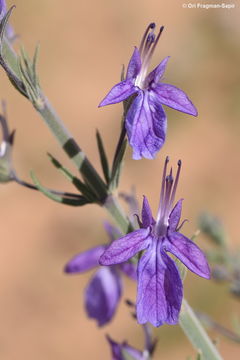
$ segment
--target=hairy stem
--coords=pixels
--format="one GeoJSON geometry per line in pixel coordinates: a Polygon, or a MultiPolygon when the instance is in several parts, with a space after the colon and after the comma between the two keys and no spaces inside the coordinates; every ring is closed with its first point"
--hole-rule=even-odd
{"type": "Polygon", "coordinates": [[[196,350],[200,352],[202,356],[202,359],[207,360],[221,360],[223,359],[219,353],[216,347],[211,340],[194,312],[190,306],[184,298],[182,303],[182,307],[180,315],[180,319],[179,323],[182,329],[196,350]]]}

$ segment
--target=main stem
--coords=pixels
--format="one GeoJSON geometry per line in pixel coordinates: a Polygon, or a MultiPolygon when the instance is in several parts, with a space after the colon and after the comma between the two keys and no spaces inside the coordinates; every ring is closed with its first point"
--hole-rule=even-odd
{"type": "Polygon", "coordinates": [[[190,306],[185,299],[183,299],[181,312],[180,315],[179,323],[185,334],[188,338],[192,344],[201,354],[204,360],[222,360],[222,358],[218,351],[216,347],[211,340],[194,312],[190,306]]]}
{"type": "MultiPolygon", "coordinates": [[[[43,97],[44,106],[42,110],[36,109],[39,113],[63,149],[71,159],[93,190],[102,200],[103,205],[113,218],[123,233],[127,233],[131,228],[129,221],[120,206],[116,197],[108,194],[104,183],[84,153],[73,138],[69,132],[65,127],[56,113],[44,95],[43,97]]],[[[198,319],[190,307],[184,299],[180,319],[180,325],[188,338],[194,347],[201,352],[205,360],[218,360],[222,359],[215,346],[200,323],[198,319]]],[[[18,77],[19,73],[17,62],[17,56],[7,41],[5,39],[4,46],[4,57],[11,68],[16,74],[18,77]]]]}

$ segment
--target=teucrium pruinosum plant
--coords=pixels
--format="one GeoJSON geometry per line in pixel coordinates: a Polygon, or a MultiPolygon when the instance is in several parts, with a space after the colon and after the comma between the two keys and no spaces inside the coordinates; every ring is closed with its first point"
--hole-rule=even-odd
{"type": "MultiPolygon", "coordinates": [[[[5,145],[0,149],[6,165],[3,170],[10,169],[7,175],[8,180],[14,180],[23,185],[40,191],[55,201],[74,206],[81,206],[91,203],[101,205],[110,213],[118,226],[124,246],[125,257],[119,258],[114,264],[127,260],[124,266],[118,265],[121,270],[134,269],[138,264],[138,280],[143,287],[147,284],[143,278],[146,274],[141,264],[147,264],[152,256],[157,257],[161,264],[158,268],[156,282],[161,286],[168,286],[161,294],[166,301],[166,295],[171,304],[166,303],[162,309],[162,316],[152,316],[149,312],[151,303],[146,307],[147,299],[141,298],[136,305],[137,317],[140,323],[149,321],[158,326],[166,322],[175,324],[178,320],[182,296],[182,284],[179,271],[173,260],[168,257],[166,250],[175,255],[188,267],[200,276],[209,277],[209,269],[204,256],[198,247],[178,232],[181,209],[181,201],[172,209],[178,178],[173,182],[171,170],[168,176],[164,173],[159,212],[156,222],[152,217],[150,208],[145,197],[143,205],[142,217],[139,221],[139,229],[135,228],[134,222],[124,213],[113,191],[119,185],[119,177],[126,146],[126,132],[130,146],[133,148],[133,159],[139,159],[143,157],[152,159],[164,144],[166,132],[166,117],[162,104],[183,112],[196,116],[198,111],[183,91],[160,81],[169,58],[165,58],[148,76],[147,71],[153,53],[163,30],[162,26],[157,36],[154,34],[155,24],[151,23],[146,30],[139,48],[135,48],[126,73],[121,82],[114,87],[101,103],[101,106],[117,102],[124,101],[124,112],[121,130],[111,166],[108,159],[106,150],[101,136],[97,132],[97,140],[104,178],[99,174],[59,118],[41,88],[36,66],[38,50],[31,60],[23,49],[19,56],[13,51],[8,31],[8,20],[13,8],[6,12],[5,1],[0,1],[1,22],[0,29],[0,63],[16,89],[29,100],[48,126],[62,148],[75,165],[81,176],[80,178],[73,174],[54,157],[49,155],[51,162],[75,187],[79,193],[63,193],[48,189],[41,184],[34,173],[32,176],[34,185],[18,179],[11,163],[11,156],[6,156],[5,145]],[[143,304],[144,311],[139,315],[139,304],[143,304]],[[176,285],[178,294],[170,299],[168,294],[176,294],[176,285]],[[127,249],[128,242],[134,246],[127,249]],[[189,254],[185,253],[188,246],[190,250],[189,254]]],[[[221,359],[220,355],[188,304],[184,299],[179,322],[185,333],[197,350],[200,350],[204,360],[221,359]]],[[[152,354],[147,345],[143,352],[124,345],[119,345],[108,337],[109,343],[119,351],[115,358],[120,360],[135,359],[150,359],[152,354]]],[[[111,308],[105,320],[88,304],[89,315],[97,319],[100,325],[112,318],[115,308],[111,308]]],[[[118,247],[120,240],[115,240],[101,257],[101,263],[109,265],[109,253],[118,247]]],[[[103,268],[104,276],[97,279],[91,290],[96,292],[101,281],[106,278],[106,273],[116,273],[116,268],[103,268]]],[[[69,268],[80,270],[84,255],[80,255],[68,264],[69,268]]],[[[152,308],[155,312],[159,305],[153,296],[152,308]]],[[[115,304],[119,299],[118,292],[121,287],[115,288],[115,304]]],[[[6,136],[3,140],[11,147],[12,143],[6,136]]],[[[92,264],[96,266],[96,251],[94,255],[92,264]]],[[[97,256],[106,248],[100,246],[97,256]]]]}

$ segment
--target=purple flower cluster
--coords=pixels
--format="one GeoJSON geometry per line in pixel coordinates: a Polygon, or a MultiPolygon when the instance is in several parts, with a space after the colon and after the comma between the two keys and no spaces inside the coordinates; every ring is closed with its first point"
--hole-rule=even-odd
{"type": "MultiPolygon", "coordinates": [[[[85,292],[85,306],[88,316],[95,319],[100,327],[106,324],[111,320],[115,313],[122,294],[122,287],[121,274],[124,274],[136,281],[136,266],[128,262],[119,265],[115,265],[108,267],[100,267],[93,276],[88,285],[85,292]]],[[[106,245],[100,245],[77,255],[69,261],[65,267],[65,272],[70,274],[81,273],[92,269],[99,266],[99,259],[108,246],[106,245]]],[[[107,223],[105,224],[105,228],[109,236],[111,241],[120,236],[118,230],[107,223]]]]}
{"type": "Polygon", "coordinates": [[[101,102],[99,107],[120,102],[125,100],[133,96],[131,105],[126,115],[125,124],[128,137],[129,143],[133,149],[133,159],[139,159],[143,158],[153,159],[163,145],[165,141],[167,125],[167,118],[162,105],[166,105],[179,111],[195,116],[198,114],[196,109],[188,97],[183,91],[176,87],[162,82],[162,80],[169,57],[167,57],[151,72],[147,75],[148,68],[153,54],[164,27],[161,27],[157,36],[154,34],[155,24],[151,23],[147,28],[145,32],[139,48],[135,47],[134,51],[129,63],[126,75],[126,79],[115,85],[101,102]]]}
{"type": "Polygon", "coordinates": [[[177,324],[183,296],[183,287],[178,268],[172,258],[167,254],[168,252],[176,257],[190,270],[200,276],[209,279],[210,277],[210,272],[208,264],[204,254],[196,244],[179,232],[181,225],[179,226],[182,208],[182,199],[178,201],[173,208],[173,205],[181,168],[181,161],[178,162],[178,169],[175,182],[172,175],[172,169],[167,176],[168,157],[164,167],[160,202],[156,220],[154,219],[148,202],[146,197],[144,197],[142,211],[142,218],[139,229],[128,234],[113,242],[104,252],[100,258],[100,264],[105,265],[113,265],[122,263],[127,261],[135,255],[144,251],[139,261],[137,270],[138,278],[137,302],[136,306],[138,323],[142,324],[149,322],[158,327],[164,323],[173,324],[177,324]]]}

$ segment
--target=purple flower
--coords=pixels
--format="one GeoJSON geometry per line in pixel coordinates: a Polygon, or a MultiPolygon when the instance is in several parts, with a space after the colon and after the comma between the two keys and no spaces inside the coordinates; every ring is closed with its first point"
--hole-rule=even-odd
{"type": "Polygon", "coordinates": [[[124,342],[121,344],[118,343],[113,340],[108,336],[107,335],[107,339],[110,345],[111,348],[112,358],[110,359],[115,360],[125,360],[130,357],[134,360],[142,360],[146,359],[146,358],[142,352],[130,346],[125,342],[124,342]]]}
{"type": "Polygon", "coordinates": [[[169,57],[165,58],[151,73],[147,75],[148,67],[154,51],[164,27],[161,27],[157,36],[154,35],[155,24],[151,23],[146,30],[140,45],[139,50],[136,46],[127,69],[126,79],[114,86],[102,101],[99,106],[103,106],[120,102],[128,98],[133,95],[135,96],[127,113],[125,125],[130,145],[133,149],[133,159],[141,159],[142,157],[152,159],[164,144],[165,140],[167,125],[167,119],[162,104],[182,112],[195,116],[197,116],[197,111],[195,107],[187,96],[183,91],[172,85],[160,82],[163,76],[169,57]]]}
{"type": "Polygon", "coordinates": [[[144,196],[142,211],[142,217],[141,228],[126,235],[115,241],[108,247],[100,258],[101,265],[111,265],[125,262],[139,252],[145,250],[138,263],[138,288],[136,309],[138,322],[142,324],[149,322],[158,327],[164,323],[173,324],[177,324],[183,296],[183,286],[178,269],[171,257],[166,253],[169,252],[175,256],[190,270],[200,276],[209,279],[210,277],[210,270],[205,256],[198,246],[179,232],[183,222],[179,227],[182,207],[182,199],[173,207],[175,195],[180,173],[181,163],[179,160],[175,183],[172,174],[172,168],[168,176],[167,174],[167,165],[169,160],[167,158],[165,162],[159,208],[156,221],[154,219],[147,199],[144,196]]]}
{"type": "MultiPolygon", "coordinates": [[[[114,265],[110,267],[102,267],[96,271],[88,285],[85,292],[85,306],[88,316],[95,319],[98,323],[99,326],[103,326],[110,321],[114,315],[122,294],[122,284],[120,274],[120,272],[124,273],[136,281],[136,272],[135,265],[128,263],[124,263],[120,265],[114,265]]],[[[84,272],[100,265],[98,260],[108,245],[100,245],[77,255],[66,264],[65,268],[65,272],[71,274],[84,272]]],[[[116,237],[120,236],[118,230],[106,223],[105,227],[112,242],[116,237]]]]}

